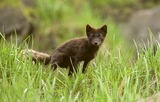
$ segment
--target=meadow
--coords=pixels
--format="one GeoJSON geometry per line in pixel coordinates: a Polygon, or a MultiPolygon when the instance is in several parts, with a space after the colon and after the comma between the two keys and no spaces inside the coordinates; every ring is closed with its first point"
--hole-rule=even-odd
{"type": "Polygon", "coordinates": [[[54,72],[50,66],[44,66],[39,63],[35,64],[29,59],[25,58],[22,52],[23,49],[28,48],[26,43],[20,45],[10,42],[10,43],[4,40],[1,40],[0,53],[0,102],[15,102],[19,101],[22,102],[27,101],[25,102],[43,101],[47,102],[51,101],[58,102],[60,101],[65,102],[80,102],[84,101],[107,102],[134,102],[146,97],[150,96],[159,92],[159,81],[160,73],[159,75],[160,57],[160,50],[158,45],[158,47],[156,55],[153,55],[152,46],[147,50],[142,51],[144,52],[138,52],[137,58],[135,61],[134,57],[133,51],[125,50],[121,47],[109,49],[102,46],[103,51],[101,50],[98,54],[97,58],[91,62],[87,69],[87,73],[82,75],[81,70],[81,64],[79,67],[79,72],[70,77],[69,78],[67,74],[68,70],[59,68],[54,72]]]}
{"type": "MultiPolygon", "coordinates": [[[[5,40],[1,33],[0,48],[0,102],[92,102],[136,102],[142,99],[144,99],[159,92],[160,90],[160,85],[159,81],[160,77],[159,69],[160,63],[160,46],[158,43],[157,51],[155,55],[153,53],[153,48],[152,43],[146,50],[142,48],[138,49],[139,44],[137,44],[133,39],[134,44],[128,43],[126,39],[124,38],[119,26],[110,18],[100,18],[98,13],[94,12],[93,8],[91,8],[89,3],[84,0],[75,2],[68,2],[65,0],[63,2],[59,0],[38,0],[36,11],[29,10],[24,12],[31,12],[39,16],[38,17],[37,22],[42,21],[39,25],[39,32],[44,33],[50,28],[52,24],[60,24],[61,27],[57,29],[59,29],[63,36],[62,38],[57,38],[59,44],[76,37],[85,36],[85,24],[92,24],[95,28],[107,23],[108,28],[108,33],[104,43],[99,52],[96,58],[92,61],[90,63],[85,74],[81,73],[82,64],[79,65],[79,71],[70,78],[67,74],[69,69],[58,68],[54,73],[50,66],[45,66],[39,63],[35,65],[31,60],[31,58],[26,58],[22,51],[23,50],[29,47],[27,42],[24,41],[22,44],[14,43],[17,39],[13,39],[9,42],[5,40]],[[78,35],[74,32],[73,28],[78,28],[83,29],[79,32],[83,34],[78,35]],[[78,10],[78,13],[75,12],[78,10]]],[[[117,4],[117,2],[112,2],[108,0],[101,0],[104,2],[108,2],[108,4],[117,4]]],[[[119,3],[126,5],[135,1],[131,0],[131,2],[125,3],[119,3]]],[[[100,5],[104,4],[97,1],[93,2],[100,5]]],[[[33,49],[35,46],[33,42],[32,47],[33,49]]],[[[10,2],[8,0],[4,2],[10,2]]],[[[14,0],[16,2],[18,1],[14,0]]]]}

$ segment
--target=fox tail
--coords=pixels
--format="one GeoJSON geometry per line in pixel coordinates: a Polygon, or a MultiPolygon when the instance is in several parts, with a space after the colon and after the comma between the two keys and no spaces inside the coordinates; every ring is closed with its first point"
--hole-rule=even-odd
{"type": "Polygon", "coordinates": [[[24,56],[29,55],[32,57],[32,61],[34,61],[36,63],[40,62],[41,63],[45,63],[43,64],[48,65],[50,63],[51,57],[51,56],[45,53],[40,52],[30,49],[26,49],[22,51],[23,53],[23,55],[26,55],[24,56]]]}

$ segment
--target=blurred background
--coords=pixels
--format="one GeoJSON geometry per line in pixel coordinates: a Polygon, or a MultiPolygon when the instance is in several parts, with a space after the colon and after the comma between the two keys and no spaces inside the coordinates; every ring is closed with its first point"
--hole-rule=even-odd
{"type": "Polygon", "coordinates": [[[80,37],[85,36],[85,28],[86,24],[90,24],[91,26],[96,28],[101,26],[105,24],[108,26],[108,34],[106,39],[104,43],[104,49],[130,49],[134,46],[133,39],[135,39],[138,44],[142,41],[146,44],[150,36],[149,33],[151,30],[155,38],[155,39],[159,41],[159,37],[158,34],[160,30],[160,0],[0,0],[0,30],[1,34],[5,35],[6,39],[9,40],[12,34],[12,37],[17,36],[18,43],[23,43],[23,41],[27,39],[30,48],[32,48],[36,50],[45,52],[50,53],[58,46],[62,43],[72,38],[80,37]]]}

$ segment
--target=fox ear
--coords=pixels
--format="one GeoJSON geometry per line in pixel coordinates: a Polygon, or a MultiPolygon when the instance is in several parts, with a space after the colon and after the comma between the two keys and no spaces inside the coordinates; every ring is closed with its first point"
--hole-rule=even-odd
{"type": "Polygon", "coordinates": [[[104,25],[100,28],[106,35],[107,31],[107,25],[104,25]]]}
{"type": "Polygon", "coordinates": [[[91,31],[93,28],[88,24],[86,26],[86,33],[89,34],[87,33],[91,32],[91,31]]]}

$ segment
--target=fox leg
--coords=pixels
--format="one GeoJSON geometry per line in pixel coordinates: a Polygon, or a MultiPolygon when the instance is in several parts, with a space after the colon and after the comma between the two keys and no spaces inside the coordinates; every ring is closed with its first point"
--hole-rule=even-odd
{"type": "Polygon", "coordinates": [[[85,73],[86,72],[86,68],[89,62],[90,61],[85,61],[83,65],[82,73],[85,73]]]}
{"type": "Polygon", "coordinates": [[[55,60],[56,59],[52,59],[51,64],[52,69],[53,67],[53,71],[55,71],[57,68],[57,64],[55,60]]]}
{"type": "Polygon", "coordinates": [[[53,69],[54,72],[57,68],[57,64],[59,66],[61,66],[61,65],[63,62],[64,58],[64,54],[60,52],[58,52],[54,53],[51,57],[51,62],[50,60],[51,66],[53,69]]]}
{"type": "Polygon", "coordinates": [[[68,76],[72,76],[73,71],[74,71],[72,66],[71,65],[69,71],[68,76]]]}
{"type": "Polygon", "coordinates": [[[68,76],[71,76],[74,71],[77,72],[78,61],[75,59],[71,61],[70,67],[69,71],[68,76]]]}
{"type": "Polygon", "coordinates": [[[54,72],[57,68],[57,65],[55,63],[50,66],[54,69],[53,70],[54,72]]]}

